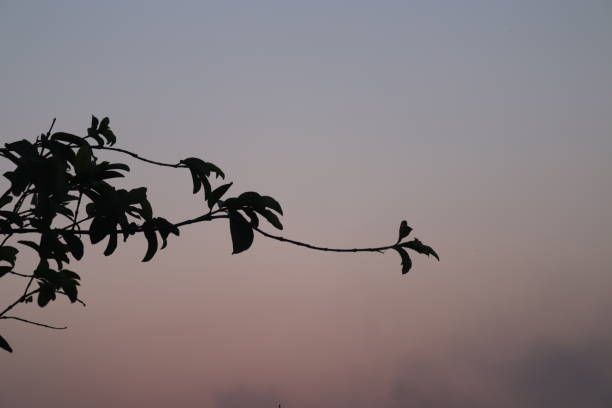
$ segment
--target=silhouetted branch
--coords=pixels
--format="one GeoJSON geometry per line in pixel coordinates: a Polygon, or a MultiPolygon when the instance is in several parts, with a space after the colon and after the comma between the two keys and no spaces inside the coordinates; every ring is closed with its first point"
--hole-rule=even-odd
{"type": "Polygon", "coordinates": [[[282,242],[286,242],[294,245],[304,247],[315,250],[333,252],[353,252],[377,252],[382,253],[386,250],[391,249],[397,246],[397,244],[390,245],[386,246],[369,248],[359,248],[343,249],[322,247],[286,238],[268,233],[256,227],[252,228],[258,232],[262,235],[272,239],[277,240],[282,242]]]}
{"type": "Polygon", "coordinates": [[[143,157],[137,154],[127,150],[123,149],[105,146],[90,146],[94,149],[103,150],[108,150],[123,153],[142,161],[145,162],[156,165],[175,168],[185,168],[188,166],[179,163],[175,164],[165,163],[152,160],[143,157]]]}
{"type": "Polygon", "coordinates": [[[32,321],[18,317],[14,316],[1,316],[0,319],[8,319],[17,320],[26,323],[51,329],[60,330],[68,329],[67,328],[67,326],[61,327],[53,326],[37,322],[32,321]]]}

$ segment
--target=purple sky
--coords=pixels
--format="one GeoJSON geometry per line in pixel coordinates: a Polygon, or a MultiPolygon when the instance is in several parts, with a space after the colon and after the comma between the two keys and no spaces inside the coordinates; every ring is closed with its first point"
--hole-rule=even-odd
{"type": "MultiPolygon", "coordinates": [[[[462,407],[612,407],[612,250],[612,7],[608,1],[328,1],[189,2],[0,1],[0,120],[3,142],[37,136],[57,116],[57,129],[83,133],[91,115],[109,116],[120,146],[169,163],[195,154],[220,166],[234,183],[231,192],[254,190],[277,197],[284,209],[285,236],[326,246],[343,247],[383,245],[395,239],[400,221],[406,219],[418,237],[438,250],[442,262],[414,256],[414,270],[402,277],[398,254],[322,254],[257,237],[251,251],[233,256],[226,222],[189,226],[149,263],[141,263],[146,242],[137,238],[106,259],[98,247],[86,250],[86,260],[71,267],[81,274],[85,309],[61,300],[44,309],[29,304],[18,309],[23,317],[71,327],[62,333],[5,321],[0,328],[16,352],[0,354],[0,407],[169,407],[255,408],[274,407],[462,407]]],[[[203,204],[192,194],[188,172],[133,163],[129,186],[147,185],[157,214],[175,221],[201,214],[203,204]]],[[[0,296],[4,305],[14,298],[21,282],[4,276],[0,296]]],[[[33,260],[23,256],[20,266],[25,272],[33,260]]]]}

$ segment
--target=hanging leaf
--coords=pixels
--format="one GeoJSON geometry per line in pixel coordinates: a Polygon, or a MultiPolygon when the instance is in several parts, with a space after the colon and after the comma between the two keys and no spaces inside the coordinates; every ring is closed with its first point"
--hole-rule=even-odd
{"type": "Polygon", "coordinates": [[[143,233],[147,241],[147,250],[145,256],[141,262],[147,262],[151,260],[157,251],[158,247],[158,242],[156,232],[151,228],[149,227],[144,229],[143,233]]]}
{"type": "Polygon", "coordinates": [[[117,231],[115,230],[109,234],[109,240],[107,244],[107,246],[104,252],[104,256],[109,256],[114,252],[117,247],[117,231]]]}
{"type": "Polygon", "coordinates": [[[11,353],[13,352],[13,350],[7,341],[1,336],[0,337],[0,348],[1,348],[11,353]]]}
{"type": "Polygon", "coordinates": [[[397,242],[399,243],[400,241],[409,235],[412,230],[412,228],[408,226],[407,222],[404,220],[403,220],[400,225],[399,232],[399,237],[397,242]]]}
{"type": "Polygon", "coordinates": [[[402,274],[404,274],[408,273],[412,266],[412,262],[410,257],[408,253],[403,249],[400,247],[396,247],[392,248],[394,249],[400,254],[401,258],[402,270],[402,274]]]}
{"type": "Polygon", "coordinates": [[[236,254],[245,251],[252,245],[254,237],[253,229],[249,223],[241,214],[236,211],[231,210],[227,213],[229,214],[230,230],[232,240],[233,248],[232,254],[236,254]]]}
{"type": "Polygon", "coordinates": [[[37,302],[40,307],[45,307],[51,300],[55,300],[56,298],[55,294],[55,290],[49,283],[39,282],[39,289],[37,302]]]}
{"type": "Polygon", "coordinates": [[[73,256],[76,260],[80,260],[83,256],[84,252],[84,247],[82,242],[80,238],[75,234],[69,231],[62,231],[61,234],[69,249],[73,256]]]}

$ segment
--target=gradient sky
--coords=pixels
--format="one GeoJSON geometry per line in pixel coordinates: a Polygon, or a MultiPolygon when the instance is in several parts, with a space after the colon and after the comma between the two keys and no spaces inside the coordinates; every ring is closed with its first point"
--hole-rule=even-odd
{"type": "MultiPolygon", "coordinates": [[[[438,250],[442,262],[414,256],[414,270],[402,277],[398,254],[322,254],[257,237],[251,251],[233,256],[226,222],[189,226],[149,263],[142,263],[146,242],[137,238],[106,259],[101,248],[90,248],[83,263],[71,266],[82,275],[85,309],[61,300],[42,310],[31,305],[21,307],[20,316],[70,327],[69,331],[55,331],[4,321],[0,329],[16,352],[0,354],[0,407],[210,407],[214,408],[315,407],[526,407],[612,407],[612,181],[612,4],[608,1],[325,1],[130,2],[126,1],[0,1],[0,123],[3,142],[37,136],[57,117],[56,128],[77,133],[86,129],[90,115],[109,116],[120,146],[169,163],[195,154],[219,165],[234,182],[233,193],[254,190],[277,197],[285,209],[284,236],[328,246],[343,247],[382,245],[394,241],[400,221],[406,218],[415,235],[438,250]]],[[[202,212],[187,172],[133,163],[129,186],[147,185],[157,214],[176,221],[202,212]]],[[[0,293],[3,304],[14,298],[19,283],[5,276],[0,293]]]]}

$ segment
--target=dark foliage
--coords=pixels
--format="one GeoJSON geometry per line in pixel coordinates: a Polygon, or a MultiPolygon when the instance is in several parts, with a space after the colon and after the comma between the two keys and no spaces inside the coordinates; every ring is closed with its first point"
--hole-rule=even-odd
{"type": "MultiPolygon", "coordinates": [[[[0,319],[12,319],[54,329],[60,328],[7,315],[17,304],[35,302],[42,308],[62,295],[70,301],[82,303],[77,294],[81,276],[66,267],[73,260],[81,260],[85,251],[84,238],[88,237],[90,244],[104,244],[104,256],[113,255],[121,238],[123,242],[140,233],[147,240],[143,262],[151,260],[159,249],[166,248],[170,235],[179,236],[181,226],[222,218],[228,219],[234,255],[250,248],[256,232],[270,238],[317,250],[340,252],[382,252],[388,249],[395,249],[402,258],[402,273],[408,273],[412,263],[406,249],[439,258],[434,250],[417,239],[402,242],[412,230],[404,220],[400,225],[398,240],[395,244],[374,248],[337,249],[320,247],[269,234],[259,228],[261,217],[278,230],[284,229],[279,217],[283,214],[281,206],[274,198],[254,192],[245,192],[234,197],[224,198],[233,183],[222,184],[213,189],[214,180],[226,178],[224,172],[214,164],[195,157],[189,157],[175,164],[163,163],[147,159],[129,151],[113,147],[118,139],[110,128],[108,117],[100,120],[93,116],[85,137],[59,132],[42,134],[33,141],[23,140],[5,144],[0,150],[0,156],[12,162],[14,168],[3,175],[11,184],[0,198],[0,276],[13,275],[26,279],[27,283],[24,292],[12,303],[0,312],[0,319]],[[101,161],[94,152],[112,150],[155,165],[187,169],[193,182],[193,194],[201,193],[210,211],[195,218],[175,222],[156,216],[148,199],[146,186],[129,190],[116,188],[112,183],[113,179],[124,177],[130,170],[127,164],[101,161]],[[33,251],[38,260],[37,267],[30,273],[26,274],[15,271],[18,252],[25,249],[33,251]],[[16,240],[17,246],[7,244],[9,238],[23,234],[31,239],[16,240]]],[[[0,347],[12,353],[12,348],[6,340],[0,336],[0,347]]]]}

